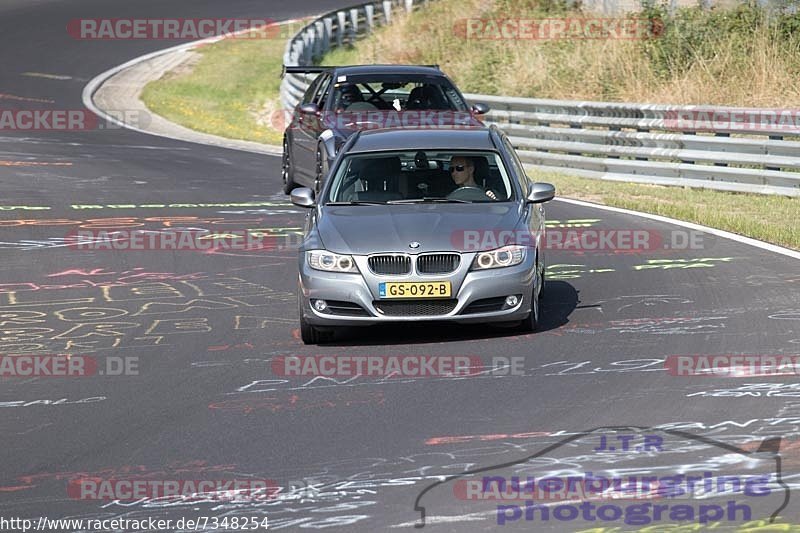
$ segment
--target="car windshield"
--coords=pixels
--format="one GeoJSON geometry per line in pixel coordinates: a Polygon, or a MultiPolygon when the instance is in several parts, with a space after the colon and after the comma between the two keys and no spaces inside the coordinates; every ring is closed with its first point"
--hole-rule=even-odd
{"type": "Polygon", "coordinates": [[[453,85],[443,76],[404,76],[392,75],[367,77],[361,76],[340,77],[334,87],[333,98],[333,110],[338,111],[358,111],[383,110],[387,111],[426,110],[438,110],[467,111],[467,106],[453,85]]]}
{"type": "Polygon", "coordinates": [[[508,173],[499,154],[495,152],[420,150],[420,151],[386,152],[348,155],[342,160],[333,177],[324,203],[352,204],[367,203],[389,204],[435,202],[497,202],[513,200],[515,193],[508,173]]]}

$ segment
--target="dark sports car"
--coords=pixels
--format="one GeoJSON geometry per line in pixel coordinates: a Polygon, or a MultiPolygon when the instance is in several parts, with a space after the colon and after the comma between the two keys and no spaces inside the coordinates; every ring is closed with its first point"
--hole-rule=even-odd
{"type": "Polygon", "coordinates": [[[290,122],[284,133],[282,175],[284,191],[288,193],[297,186],[307,186],[316,192],[320,191],[322,182],[338,151],[350,135],[359,130],[393,128],[428,128],[433,127],[454,128],[484,125],[475,116],[488,112],[486,104],[476,104],[470,107],[451,80],[436,66],[384,65],[327,67],[284,67],[284,73],[318,74],[295,109],[290,122]]]}

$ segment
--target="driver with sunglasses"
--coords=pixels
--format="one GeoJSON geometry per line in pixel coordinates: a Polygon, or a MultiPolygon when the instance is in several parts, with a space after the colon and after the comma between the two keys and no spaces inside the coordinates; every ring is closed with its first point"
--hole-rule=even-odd
{"type": "MultiPolygon", "coordinates": [[[[475,166],[473,161],[469,158],[461,156],[455,156],[451,158],[450,167],[451,177],[457,188],[469,187],[483,189],[476,181],[474,176],[475,166]]],[[[493,200],[497,200],[497,194],[490,189],[483,190],[487,197],[493,200]]]]}

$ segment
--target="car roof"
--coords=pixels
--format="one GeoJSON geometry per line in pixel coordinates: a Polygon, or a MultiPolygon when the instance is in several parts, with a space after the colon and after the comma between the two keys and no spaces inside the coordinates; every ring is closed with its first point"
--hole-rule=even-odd
{"type": "Polygon", "coordinates": [[[497,149],[491,137],[491,130],[486,127],[462,127],[458,129],[432,128],[393,128],[362,131],[347,152],[352,153],[395,150],[426,150],[430,149],[453,150],[489,150],[493,151],[497,149]]]}
{"type": "Polygon", "coordinates": [[[404,74],[422,74],[429,75],[444,76],[443,72],[437,68],[429,66],[417,65],[403,65],[381,64],[379,65],[356,65],[335,67],[335,73],[337,76],[342,75],[351,76],[359,75],[404,74]]]}

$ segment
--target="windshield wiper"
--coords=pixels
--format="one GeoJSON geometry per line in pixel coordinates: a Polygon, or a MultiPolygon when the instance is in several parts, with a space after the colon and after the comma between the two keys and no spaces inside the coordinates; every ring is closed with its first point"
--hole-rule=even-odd
{"type": "Polygon", "coordinates": [[[334,202],[329,202],[323,205],[328,206],[345,206],[366,205],[386,205],[382,202],[358,201],[336,201],[334,202]]]}
{"type": "Polygon", "coordinates": [[[439,198],[431,197],[425,197],[423,198],[411,199],[395,200],[391,200],[386,203],[389,204],[401,204],[424,203],[474,203],[468,200],[458,199],[439,198]]]}

